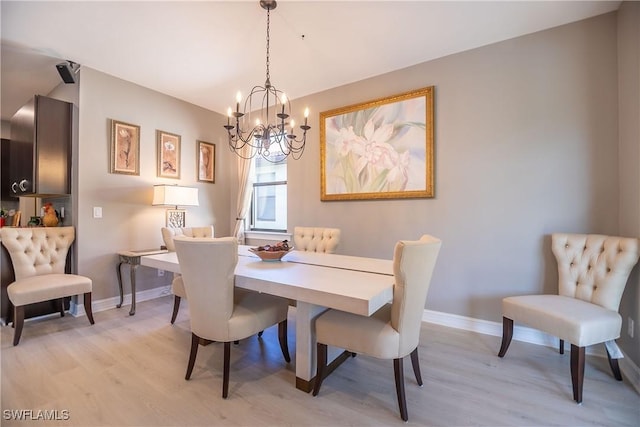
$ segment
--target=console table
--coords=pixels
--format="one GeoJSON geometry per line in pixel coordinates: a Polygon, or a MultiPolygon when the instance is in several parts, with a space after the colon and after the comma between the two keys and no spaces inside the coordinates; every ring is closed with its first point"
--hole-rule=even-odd
{"type": "Polygon", "coordinates": [[[130,276],[132,300],[129,315],[134,315],[136,308],[136,272],[137,268],[141,263],[141,257],[147,255],[155,255],[169,252],[166,250],[146,249],[148,250],[132,251],[128,250],[118,252],[120,262],[117,266],[117,274],[120,297],[120,301],[116,308],[122,307],[124,297],[121,268],[123,264],[128,264],[130,268],[130,276]]]}

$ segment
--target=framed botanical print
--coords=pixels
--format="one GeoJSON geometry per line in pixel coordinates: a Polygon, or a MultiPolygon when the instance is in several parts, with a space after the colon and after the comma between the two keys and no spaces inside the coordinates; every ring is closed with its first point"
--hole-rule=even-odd
{"type": "Polygon", "coordinates": [[[197,141],[197,146],[196,157],[198,175],[197,180],[203,182],[215,183],[215,144],[202,141],[197,141]]]}
{"type": "Polygon", "coordinates": [[[156,130],[157,148],[157,176],[160,177],[180,179],[180,162],[181,136],[160,130],[156,130]]]}
{"type": "Polygon", "coordinates": [[[395,199],[406,198],[434,198],[434,119],[433,86],[413,91],[320,113],[321,193],[321,201],[336,200],[395,199]]]}
{"type": "Polygon", "coordinates": [[[140,175],[140,126],[116,120],[111,120],[111,139],[110,162],[110,173],[134,175],[140,175]]]}

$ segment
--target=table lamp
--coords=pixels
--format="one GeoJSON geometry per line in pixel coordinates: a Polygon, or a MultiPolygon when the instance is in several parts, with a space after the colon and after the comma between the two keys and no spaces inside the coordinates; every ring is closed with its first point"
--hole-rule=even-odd
{"type": "Polygon", "coordinates": [[[152,205],[157,206],[174,206],[175,208],[166,210],[166,227],[177,228],[186,226],[186,209],[179,209],[179,206],[199,206],[198,197],[198,188],[162,184],[160,185],[154,185],[154,192],[152,205]]]}

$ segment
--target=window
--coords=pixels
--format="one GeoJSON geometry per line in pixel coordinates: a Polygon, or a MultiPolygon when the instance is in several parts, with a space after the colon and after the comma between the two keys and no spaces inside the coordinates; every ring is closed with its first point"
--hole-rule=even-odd
{"type": "Polygon", "coordinates": [[[273,161],[277,161],[280,163],[273,163],[257,155],[255,161],[254,180],[251,207],[251,222],[250,229],[257,231],[263,230],[268,231],[287,231],[287,168],[286,157],[280,152],[274,152],[270,157],[273,161]]]}

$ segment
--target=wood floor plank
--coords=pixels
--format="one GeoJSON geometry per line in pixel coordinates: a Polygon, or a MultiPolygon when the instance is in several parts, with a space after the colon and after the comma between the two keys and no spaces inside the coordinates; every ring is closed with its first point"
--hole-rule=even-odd
{"type": "MultiPolygon", "coordinates": [[[[169,323],[173,301],[170,296],[139,303],[135,316],[129,316],[126,307],[94,313],[96,324],[91,327],[85,318],[55,317],[26,322],[19,347],[12,346],[13,328],[2,326],[0,351],[2,426],[24,426],[37,423],[7,419],[7,411],[26,410],[68,411],[69,419],[53,421],[38,420],[37,425],[74,426],[336,426],[402,425],[397,406],[392,362],[359,356],[348,360],[326,379],[317,398],[295,389],[295,365],[284,363],[277,339],[277,327],[266,330],[262,338],[251,337],[232,347],[229,399],[221,399],[223,345],[216,343],[200,348],[191,380],[184,380],[190,344],[188,305],[184,301],[175,325],[169,323]]],[[[423,323],[419,353],[424,387],[417,385],[408,361],[405,365],[405,381],[410,425],[431,426],[639,426],[640,422],[640,397],[627,382],[620,383],[612,377],[606,358],[587,356],[583,405],[573,403],[568,353],[562,356],[554,349],[514,341],[504,359],[497,357],[501,338],[423,323]]],[[[290,313],[288,334],[290,353],[295,353],[295,318],[290,313]]]]}

